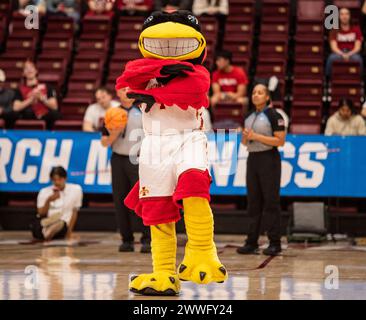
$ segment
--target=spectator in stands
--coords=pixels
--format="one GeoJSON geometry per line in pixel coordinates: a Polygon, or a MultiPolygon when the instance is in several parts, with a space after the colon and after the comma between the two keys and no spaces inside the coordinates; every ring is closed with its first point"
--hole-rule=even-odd
{"type": "Polygon", "coordinates": [[[46,121],[46,126],[48,130],[52,129],[54,122],[61,117],[58,111],[58,104],[55,90],[45,83],[40,83],[38,80],[36,65],[31,61],[26,61],[24,65],[23,74],[24,78],[16,93],[15,100],[13,106],[13,111],[17,113],[16,117],[24,119],[37,119],[46,121]]]}
{"type": "Polygon", "coordinates": [[[81,187],[77,184],[67,183],[67,174],[65,169],[61,166],[53,167],[50,173],[50,177],[52,181],[52,185],[41,189],[37,198],[37,218],[31,225],[31,231],[35,239],[44,240],[71,238],[73,230],[77,220],[78,212],[82,205],[83,192],[81,187]]]}
{"type": "Polygon", "coordinates": [[[219,103],[239,103],[243,105],[243,106],[247,106],[248,102],[247,96],[247,88],[248,80],[247,76],[245,72],[242,68],[232,65],[232,53],[228,51],[222,51],[216,55],[216,62],[217,70],[213,72],[212,81],[212,86],[213,94],[211,98],[211,107],[215,107],[219,103]]]}
{"type": "Polygon", "coordinates": [[[28,15],[32,12],[28,10],[27,11],[27,6],[33,6],[37,8],[38,13],[42,15],[45,14],[46,10],[45,0],[18,0],[18,12],[23,15],[28,15]]]}
{"type": "Polygon", "coordinates": [[[54,15],[67,16],[73,19],[75,23],[78,23],[80,16],[78,2],[75,0],[47,0],[47,14],[50,15],[54,15]]]}
{"type": "Polygon", "coordinates": [[[5,84],[6,76],[3,70],[0,69],[0,118],[4,119],[6,127],[8,128],[12,128],[16,119],[16,115],[13,111],[13,104],[15,96],[15,91],[11,89],[5,88],[5,84]]]}
{"type": "Polygon", "coordinates": [[[330,41],[331,53],[327,60],[326,67],[326,74],[329,78],[331,75],[331,71],[333,62],[338,60],[351,61],[356,61],[360,63],[362,68],[363,62],[360,53],[361,50],[363,37],[359,26],[353,25],[351,23],[351,15],[349,9],[343,8],[339,10],[340,29],[332,30],[329,37],[330,41]]]}
{"type": "Polygon", "coordinates": [[[339,106],[338,111],[329,118],[326,124],[325,135],[340,135],[344,136],[357,135],[366,135],[366,129],[365,122],[361,115],[356,114],[352,101],[348,99],[341,99],[339,102],[339,106]]]}
{"type": "Polygon", "coordinates": [[[106,0],[89,0],[88,3],[88,9],[90,10],[85,14],[89,16],[92,15],[102,15],[112,17],[114,14],[113,10],[114,2],[106,0]]]}
{"type": "Polygon", "coordinates": [[[203,15],[212,16],[221,16],[219,15],[227,16],[229,11],[229,7],[228,0],[194,0],[192,10],[195,15],[199,16],[203,15]]]}
{"type": "Polygon", "coordinates": [[[95,95],[96,103],[90,105],[87,109],[84,117],[83,124],[83,131],[90,132],[94,132],[99,131],[102,129],[104,121],[104,117],[107,110],[112,107],[117,107],[121,104],[119,102],[112,100],[113,96],[112,92],[108,89],[104,87],[101,87],[96,90],[95,95]]]}
{"type": "Polygon", "coordinates": [[[153,6],[153,1],[151,0],[117,0],[117,8],[121,13],[123,15],[130,15],[145,16],[152,10],[153,6]]]}
{"type": "Polygon", "coordinates": [[[179,10],[177,9],[184,10],[192,10],[192,0],[155,0],[154,3],[154,9],[158,11],[162,11],[179,10]]]}

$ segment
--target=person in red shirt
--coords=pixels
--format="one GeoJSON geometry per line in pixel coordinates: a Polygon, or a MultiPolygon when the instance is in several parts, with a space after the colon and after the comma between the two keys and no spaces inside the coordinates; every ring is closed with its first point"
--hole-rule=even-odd
{"type": "Polygon", "coordinates": [[[117,8],[121,13],[123,15],[132,15],[145,16],[152,10],[153,4],[153,0],[117,0],[117,8]]]}
{"type": "Polygon", "coordinates": [[[343,8],[339,11],[340,29],[336,30],[332,30],[329,37],[330,41],[330,47],[332,52],[329,56],[327,60],[326,69],[326,74],[329,78],[331,75],[332,65],[334,61],[338,60],[353,61],[358,61],[361,65],[361,70],[363,64],[362,58],[360,54],[363,39],[360,27],[351,24],[351,15],[350,10],[346,8],[343,8]]]}
{"type": "Polygon", "coordinates": [[[61,117],[58,111],[58,104],[55,91],[46,84],[38,82],[36,65],[31,61],[26,61],[23,70],[24,81],[20,85],[16,94],[13,106],[13,111],[17,113],[17,118],[28,119],[38,119],[46,121],[46,126],[48,130],[52,129],[54,122],[61,117]]]}
{"type": "Polygon", "coordinates": [[[247,106],[248,100],[246,96],[247,92],[248,79],[245,72],[242,68],[232,65],[232,53],[228,51],[221,51],[216,57],[216,62],[217,70],[213,72],[212,81],[212,86],[213,94],[211,98],[211,107],[215,107],[219,102],[222,103],[228,102],[229,103],[239,103],[244,105],[242,106],[247,106]]]}
{"type": "Polygon", "coordinates": [[[114,0],[88,0],[88,5],[89,9],[86,14],[88,16],[107,16],[112,18],[114,14],[113,9],[114,4],[114,0]]]}

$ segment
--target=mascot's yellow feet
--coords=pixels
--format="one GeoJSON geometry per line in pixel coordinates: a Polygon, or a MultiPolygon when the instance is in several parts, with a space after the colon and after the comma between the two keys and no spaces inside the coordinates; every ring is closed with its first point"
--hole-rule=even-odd
{"type": "Polygon", "coordinates": [[[172,274],[168,272],[162,271],[146,274],[141,274],[137,276],[131,276],[129,288],[131,292],[144,295],[168,296],[177,295],[180,290],[180,282],[178,277],[176,274],[172,274]]]}
{"type": "Polygon", "coordinates": [[[207,284],[211,282],[216,282],[220,283],[225,281],[228,277],[227,271],[218,258],[216,247],[213,240],[213,216],[208,202],[205,198],[195,197],[191,197],[183,199],[184,215],[188,239],[185,251],[185,256],[183,261],[178,268],[178,275],[181,280],[191,281],[200,284],[207,284]]]}
{"type": "Polygon", "coordinates": [[[226,268],[222,264],[218,258],[216,252],[216,248],[214,247],[209,251],[191,250],[193,249],[186,248],[185,256],[184,259],[178,268],[178,272],[179,278],[183,281],[191,281],[198,284],[207,284],[211,282],[216,282],[221,283],[228,279],[228,274],[226,268]]]}

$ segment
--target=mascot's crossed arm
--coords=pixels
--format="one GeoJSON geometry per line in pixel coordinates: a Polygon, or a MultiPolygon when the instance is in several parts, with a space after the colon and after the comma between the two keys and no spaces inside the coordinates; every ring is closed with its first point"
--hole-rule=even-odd
{"type": "MultiPolygon", "coordinates": [[[[136,212],[151,229],[151,237],[153,273],[134,276],[130,282],[130,290],[135,293],[146,295],[177,295],[180,290],[180,280],[204,284],[212,282],[224,282],[228,276],[226,269],[218,258],[213,235],[214,221],[209,203],[210,199],[209,191],[211,180],[208,169],[207,138],[203,131],[202,108],[208,108],[208,92],[210,85],[210,76],[208,71],[201,65],[206,56],[206,41],[201,33],[198,19],[187,11],[176,11],[171,13],[155,12],[145,20],[138,44],[140,50],[144,58],[129,62],[121,76],[117,80],[115,90],[127,92],[128,99],[134,99],[134,103],[140,105],[145,136],[141,146],[139,164],[139,181],[133,188],[125,200],[125,204],[136,212]],[[176,269],[176,256],[177,244],[175,224],[180,218],[180,209],[184,210],[184,220],[188,239],[183,260],[176,269]]],[[[112,126],[106,122],[107,128],[112,126]]]]}

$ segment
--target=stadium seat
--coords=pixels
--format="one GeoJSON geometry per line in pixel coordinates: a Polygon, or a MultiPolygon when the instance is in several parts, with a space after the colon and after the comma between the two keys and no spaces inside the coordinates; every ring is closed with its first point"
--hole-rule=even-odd
{"type": "Polygon", "coordinates": [[[54,125],[53,129],[56,131],[81,131],[82,129],[82,121],[78,120],[57,120],[54,125]]]}
{"type": "Polygon", "coordinates": [[[229,3],[229,11],[228,20],[232,20],[241,21],[245,18],[252,20],[255,14],[255,0],[230,0],[229,3]]]}
{"type": "Polygon", "coordinates": [[[323,80],[321,79],[298,79],[296,77],[293,83],[293,93],[294,101],[298,100],[315,101],[321,101],[323,96],[323,80]]]}
{"type": "Polygon", "coordinates": [[[323,23],[324,19],[324,11],[325,7],[324,0],[298,0],[297,5],[297,21],[298,23],[305,22],[316,22],[323,23]]]}
{"type": "Polygon", "coordinates": [[[285,22],[286,24],[289,20],[290,13],[289,0],[262,0],[262,23],[281,22],[285,22]]]}
{"type": "Polygon", "coordinates": [[[45,130],[46,128],[46,126],[45,121],[41,120],[17,120],[15,123],[15,124],[14,128],[20,130],[45,130]]]}
{"type": "Polygon", "coordinates": [[[358,62],[346,61],[335,61],[332,66],[331,82],[334,83],[338,83],[343,84],[341,83],[352,84],[360,84],[362,75],[361,71],[361,67],[359,63],[358,62]]]}
{"type": "Polygon", "coordinates": [[[320,124],[321,122],[322,113],[322,109],[317,107],[313,108],[305,107],[307,108],[293,107],[292,106],[290,116],[291,114],[291,122],[294,123],[303,123],[301,124],[307,123],[311,123],[320,124]]]}
{"type": "Polygon", "coordinates": [[[308,124],[294,123],[290,125],[290,133],[295,134],[320,134],[321,130],[321,125],[319,124],[308,124]]]}

